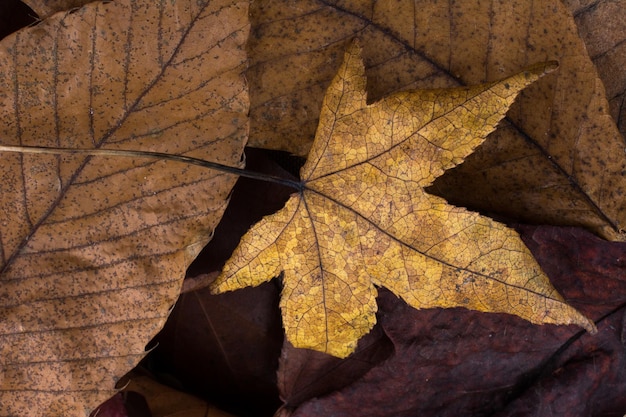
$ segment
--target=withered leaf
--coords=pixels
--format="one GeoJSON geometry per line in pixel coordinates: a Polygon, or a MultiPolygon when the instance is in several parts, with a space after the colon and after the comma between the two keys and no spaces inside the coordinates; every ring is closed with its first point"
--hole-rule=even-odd
{"type": "Polygon", "coordinates": [[[355,43],[346,52],[344,61],[325,96],[315,141],[301,173],[301,190],[292,196],[283,209],[261,221],[246,234],[212,287],[214,291],[221,292],[262,283],[283,273],[281,307],[287,339],[296,347],[314,349],[344,358],[353,352],[360,337],[369,332],[375,322],[377,286],[386,287],[415,308],[448,307],[460,306],[486,312],[509,312],[535,323],[577,324],[591,331],[595,330],[593,323],[565,303],[549,282],[515,232],[492,220],[447,204],[443,199],[427,194],[423,189],[446,170],[458,164],[479,145],[503,117],[520,90],[554,67],[554,63],[540,64],[499,82],[468,88],[417,91],[397,93],[370,105],[366,103],[365,74],[360,47],[355,43]]]}
{"type": "MultiPolygon", "coordinates": [[[[143,357],[145,345],[162,326],[178,294],[187,266],[209,238],[222,213],[235,177],[166,161],[150,161],[121,158],[0,153],[0,416],[84,416],[114,392],[114,383],[143,357]]],[[[125,0],[93,3],[71,13],[61,13],[4,39],[0,45],[0,140],[3,145],[26,145],[76,148],[152,150],[193,156],[238,166],[247,132],[248,97],[243,75],[248,24],[246,2],[190,0],[163,2],[125,0]]]]}
{"type": "Polygon", "coordinates": [[[573,0],[566,0],[565,3],[574,16],[580,35],[584,41],[590,56],[596,67],[606,89],[606,96],[609,103],[611,115],[617,124],[622,136],[626,136],[626,89],[626,42],[626,0],[592,2],[573,0]]]}
{"type": "Polygon", "coordinates": [[[189,394],[161,384],[149,377],[144,375],[132,375],[129,384],[124,390],[139,393],[145,398],[150,408],[152,417],[234,417],[233,415],[223,411],[201,399],[189,394]]]}
{"type": "Polygon", "coordinates": [[[77,8],[94,1],[95,0],[23,0],[23,2],[31,8],[42,19],[46,18],[57,12],[66,11],[77,8]]]}
{"type": "MultiPolygon", "coordinates": [[[[339,64],[345,40],[358,35],[369,47],[364,55],[368,70],[368,91],[374,100],[393,92],[409,88],[436,88],[477,84],[497,80],[533,63],[552,59],[559,61],[559,71],[525,90],[511,110],[500,129],[460,167],[447,173],[435,182],[432,192],[455,204],[505,215],[511,218],[554,225],[581,225],[608,239],[620,240],[626,223],[626,175],[626,156],[623,139],[610,117],[602,83],[578,33],[574,21],[560,0],[545,0],[494,2],[454,2],[444,7],[436,0],[422,1],[417,8],[414,2],[403,0],[391,3],[368,0],[330,1],[308,0],[295,3],[282,0],[254,2],[252,13],[253,34],[249,48],[251,64],[248,74],[251,94],[251,128],[250,145],[277,148],[305,154],[311,146],[324,91],[339,64]]],[[[622,67],[611,71],[621,78],[622,67]]]]}

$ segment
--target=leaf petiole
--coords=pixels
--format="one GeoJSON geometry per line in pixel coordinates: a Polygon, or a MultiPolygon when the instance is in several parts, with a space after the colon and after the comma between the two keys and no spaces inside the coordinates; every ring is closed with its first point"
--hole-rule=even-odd
{"type": "Polygon", "coordinates": [[[36,154],[79,154],[93,156],[111,156],[134,157],[168,160],[194,165],[240,176],[258,180],[280,184],[301,191],[304,186],[300,182],[267,174],[256,172],[204,160],[188,156],[146,151],[121,150],[107,149],[75,149],[54,147],[22,146],[0,145],[0,151],[36,154]]]}

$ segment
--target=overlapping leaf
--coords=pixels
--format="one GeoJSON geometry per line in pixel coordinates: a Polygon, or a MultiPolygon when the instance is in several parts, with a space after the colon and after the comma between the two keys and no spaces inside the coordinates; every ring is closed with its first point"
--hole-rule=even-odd
{"type": "MultiPolygon", "coordinates": [[[[379,2],[368,0],[306,0],[295,3],[282,0],[269,0],[253,4],[252,13],[253,35],[250,43],[251,145],[283,149],[305,154],[311,146],[324,91],[338,66],[345,39],[358,35],[370,46],[365,54],[369,77],[368,88],[373,99],[407,88],[426,88],[471,85],[493,81],[531,64],[552,59],[559,61],[560,69],[550,82],[528,88],[508,115],[506,124],[460,167],[437,179],[432,191],[457,204],[529,221],[560,225],[581,225],[608,239],[619,240],[626,221],[626,208],[623,197],[626,192],[626,155],[623,150],[624,141],[610,117],[602,84],[579,36],[574,21],[560,0],[488,2],[456,2],[443,6],[436,0],[420,2],[418,8],[413,1],[379,2]]],[[[618,66],[608,70],[620,79],[623,70],[618,66]]]]}
{"type": "Polygon", "coordinates": [[[68,10],[82,6],[94,1],[92,0],[24,0],[23,2],[29,6],[42,19],[52,15],[57,12],[68,10]]]}
{"type": "MultiPolygon", "coordinates": [[[[162,325],[178,294],[187,266],[209,238],[223,211],[234,177],[171,162],[78,156],[28,155],[0,153],[0,416],[83,416],[114,392],[115,382],[144,356],[144,347],[162,325]]],[[[247,2],[186,0],[173,2],[133,1],[98,2],[67,14],[57,14],[38,25],[5,38],[0,46],[0,144],[109,149],[121,148],[185,154],[232,165],[239,165],[247,130],[248,98],[243,75],[248,27],[247,2]]]]}
{"type": "MultiPolygon", "coordinates": [[[[308,363],[301,362],[305,370],[297,373],[282,366],[279,375],[289,374],[281,393],[292,411],[286,416],[301,417],[339,415],[347,417],[414,416],[451,416],[468,415],[554,417],[555,411],[575,417],[622,415],[626,409],[626,352],[624,348],[626,292],[625,243],[604,241],[582,229],[546,226],[534,227],[524,226],[519,229],[521,236],[555,285],[567,295],[568,300],[598,319],[598,334],[588,335],[568,327],[537,327],[516,319],[467,311],[434,309],[417,311],[408,307],[386,290],[379,295],[380,325],[393,344],[394,352],[387,360],[373,367],[362,378],[350,380],[351,384],[326,395],[311,395],[306,398],[288,397],[299,382],[306,387],[324,387],[325,372],[307,374],[308,363]]],[[[349,379],[350,370],[334,376],[335,380],[349,379]]]]}
{"type": "Polygon", "coordinates": [[[594,324],[565,303],[553,288],[515,232],[487,218],[449,205],[442,199],[425,193],[424,188],[446,170],[458,164],[478,146],[504,116],[519,91],[553,68],[554,64],[539,65],[499,82],[468,88],[397,93],[370,105],[366,104],[365,73],[359,45],[351,46],[324,99],[316,139],[301,173],[302,190],[293,196],[282,210],[262,220],[248,232],[214,284],[213,289],[220,292],[259,284],[283,273],[282,314],[287,337],[296,347],[315,349],[344,358],[353,351],[359,338],[370,331],[375,321],[377,285],[386,287],[416,308],[461,306],[481,311],[513,313],[534,323],[578,324],[593,332],[594,324]]]}
{"type": "Polygon", "coordinates": [[[588,52],[596,67],[606,89],[606,96],[609,103],[611,115],[616,122],[623,137],[626,137],[626,90],[626,63],[626,0],[592,2],[573,0],[564,1],[574,16],[580,36],[585,42],[588,52]]]}

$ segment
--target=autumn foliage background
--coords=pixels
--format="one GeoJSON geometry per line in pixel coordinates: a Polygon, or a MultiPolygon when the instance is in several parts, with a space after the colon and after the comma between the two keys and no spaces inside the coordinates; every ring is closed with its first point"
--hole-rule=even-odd
{"type": "MultiPolygon", "coordinates": [[[[626,243],[606,241],[585,229],[557,223],[554,213],[542,218],[526,205],[519,213],[499,192],[518,192],[512,183],[493,184],[462,173],[432,188],[456,204],[482,210],[515,226],[556,288],[572,305],[597,322],[599,334],[592,336],[570,327],[536,326],[508,315],[478,313],[460,309],[415,311],[383,289],[379,297],[378,325],[359,344],[358,352],[344,361],[315,352],[294,349],[284,342],[278,308],[279,283],[275,282],[218,296],[210,295],[205,285],[211,281],[251,223],[281,207],[291,190],[241,179],[213,239],[189,270],[183,293],[162,332],[149,346],[157,346],[134,374],[127,392],[141,392],[153,408],[150,413],[142,396],[121,393],[100,410],[100,416],[179,415],[191,416],[218,413],[217,408],[242,416],[271,415],[281,406],[280,415],[309,416],[398,416],[431,415],[514,416],[522,415],[623,416],[626,410],[626,243]],[[164,386],[148,387],[152,380],[177,389],[164,396],[164,386]],[[484,208],[479,200],[503,200],[484,208]],[[193,401],[182,395],[183,390],[201,398],[193,401]],[[455,187],[472,189],[471,193],[455,193],[455,187]],[[168,399],[155,404],[155,392],[168,399]]],[[[411,52],[389,57],[366,56],[371,96],[375,99],[399,87],[445,86],[478,77],[470,66],[472,51],[449,57],[450,73],[440,67],[418,81],[410,71],[413,55],[429,55],[430,51],[413,49],[401,40],[406,30],[398,17],[397,26],[365,21],[358,29],[347,27],[368,11],[366,6],[311,1],[298,3],[299,11],[284,2],[259,2],[251,9],[252,33],[248,48],[250,67],[247,73],[252,94],[250,143],[284,151],[247,150],[247,169],[284,176],[295,175],[301,160],[288,154],[305,155],[319,108],[317,101],[339,63],[344,44],[336,38],[365,32],[391,47],[411,52]],[[298,68],[301,77],[273,77],[285,68],[298,68]],[[266,51],[279,51],[291,58],[284,61],[266,51]],[[276,138],[294,141],[305,139],[294,143],[270,143],[276,138]],[[397,67],[384,67],[385,60],[398,63],[397,67]]],[[[582,55],[590,55],[606,91],[610,112],[622,135],[626,132],[626,72],[626,4],[622,1],[574,2],[565,2],[584,44],[573,39],[560,39],[582,55]]],[[[0,5],[0,22],[8,33],[29,22],[34,14],[7,0],[0,5]]],[[[514,165],[508,168],[512,178],[544,174],[540,166],[531,171],[514,165]]],[[[493,155],[487,146],[468,166],[484,163],[493,155]]],[[[564,7],[555,19],[565,22],[569,18],[564,7]]],[[[547,26],[532,29],[538,32],[553,30],[547,26]]],[[[503,42],[508,38],[503,34],[492,42],[503,42]]],[[[443,41],[431,35],[433,45],[443,41]]],[[[618,204],[624,196],[612,196],[618,204]]],[[[601,224],[594,231],[607,230],[601,224]]],[[[569,218],[564,224],[577,224],[569,218]]]]}

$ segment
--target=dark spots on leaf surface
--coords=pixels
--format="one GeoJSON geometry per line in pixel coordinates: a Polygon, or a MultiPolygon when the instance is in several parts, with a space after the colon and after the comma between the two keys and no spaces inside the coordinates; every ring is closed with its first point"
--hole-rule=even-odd
{"type": "Polygon", "coordinates": [[[509,90],[510,89],[510,85],[509,83],[505,83],[504,85],[505,89],[509,90]]]}

